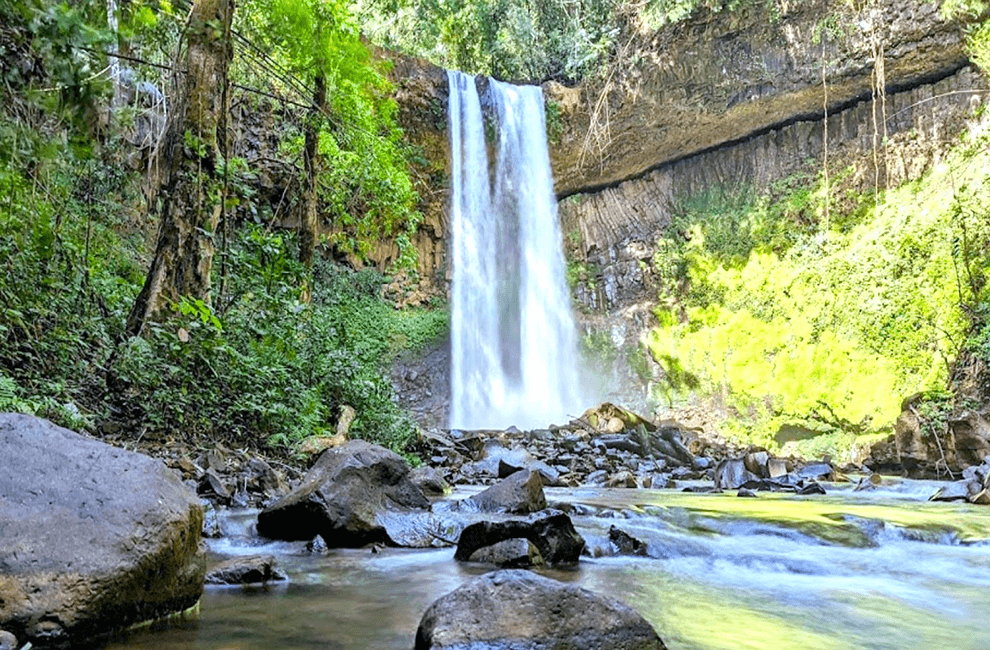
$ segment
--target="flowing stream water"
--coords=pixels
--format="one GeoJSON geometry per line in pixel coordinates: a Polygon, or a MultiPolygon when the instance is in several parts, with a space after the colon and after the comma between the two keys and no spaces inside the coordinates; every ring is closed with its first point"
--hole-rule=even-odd
{"type": "MultiPolygon", "coordinates": [[[[829,496],[762,495],[747,500],[731,494],[690,494],[668,490],[547,489],[548,500],[571,504],[572,518],[592,553],[575,569],[542,572],[624,600],[652,623],[671,650],[922,650],[986,650],[990,647],[987,608],[990,580],[990,507],[926,503],[933,484],[888,481],[890,487],[871,493],[854,493],[849,486],[829,485],[829,496]],[[615,556],[607,536],[612,525],[646,542],[651,557],[615,556]]],[[[292,579],[287,585],[264,588],[207,588],[198,614],[134,632],[110,645],[113,650],[268,650],[272,649],[411,650],[419,618],[431,602],[489,568],[453,561],[453,549],[419,550],[387,549],[375,554],[368,549],[334,550],[326,555],[307,554],[302,543],[267,543],[250,535],[253,511],[232,511],[224,518],[229,537],[209,541],[211,552],[218,557],[274,552],[292,579]]]]}
{"type": "Polygon", "coordinates": [[[450,428],[471,429],[518,427],[528,429],[571,420],[584,403],[579,393],[575,332],[566,280],[561,236],[546,141],[543,91],[537,86],[515,86],[489,79],[483,98],[478,92],[476,78],[459,72],[449,71],[449,122],[452,158],[451,217],[453,244],[451,411],[450,428]]]}

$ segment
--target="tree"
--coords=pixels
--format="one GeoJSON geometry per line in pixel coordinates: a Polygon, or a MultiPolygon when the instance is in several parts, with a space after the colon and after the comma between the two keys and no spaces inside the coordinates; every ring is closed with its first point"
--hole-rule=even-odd
{"type": "MultiPolygon", "coordinates": [[[[322,222],[334,224],[329,242],[340,251],[366,256],[371,241],[414,230],[419,215],[413,212],[416,197],[408,176],[400,131],[395,124],[395,103],[390,98],[391,86],[380,71],[382,63],[374,60],[363,42],[347,2],[340,0],[246,0],[240,16],[252,41],[266,48],[272,61],[289,72],[294,90],[305,89],[305,98],[310,107],[303,125],[303,163],[304,175],[299,236],[299,260],[311,265],[322,222]]],[[[410,259],[410,245],[402,246],[407,237],[399,242],[401,251],[410,259]]]]}
{"type": "Polygon", "coordinates": [[[139,335],[147,323],[162,320],[171,305],[186,297],[209,304],[213,253],[215,249],[214,234],[219,221],[223,201],[221,168],[223,163],[218,141],[218,130],[225,121],[227,73],[232,54],[230,31],[234,7],[233,0],[196,0],[191,10],[186,38],[188,42],[185,63],[185,81],[166,136],[163,153],[165,160],[164,182],[160,191],[161,221],[155,253],[144,285],[128,317],[126,330],[129,335],[139,335]]]}
{"type": "Polygon", "coordinates": [[[323,162],[320,150],[321,135],[329,109],[327,101],[327,82],[338,73],[342,42],[350,40],[357,41],[357,32],[351,21],[346,5],[332,0],[263,0],[257,8],[266,37],[284,53],[290,71],[306,85],[312,87],[311,105],[304,127],[304,147],[303,152],[305,176],[299,237],[299,260],[307,265],[312,264],[319,232],[319,177],[323,162]]]}

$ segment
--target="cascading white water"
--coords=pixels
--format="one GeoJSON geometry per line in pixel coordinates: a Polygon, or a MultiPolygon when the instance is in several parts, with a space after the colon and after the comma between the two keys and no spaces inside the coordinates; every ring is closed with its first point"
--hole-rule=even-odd
{"type": "Polygon", "coordinates": [[[450,93],[449,113],[452,162],[453,302],[451,320],[452,356],[452,396],[450,426],[457,429],[504,428],[514,425],[524,429],[568,421],[582,405],[578,378],[575,331],[566,281],[561,236],[546,141],[542,90],[536,86],[516,86],[490,80],[487,99],[494,109],[496,164],[490,175],[483,114],[474,77],[451,70],[448,75],[450,93]]]}

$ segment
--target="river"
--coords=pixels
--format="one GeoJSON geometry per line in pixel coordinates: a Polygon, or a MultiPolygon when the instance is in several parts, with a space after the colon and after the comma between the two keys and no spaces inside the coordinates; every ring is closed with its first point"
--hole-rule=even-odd
{"type": "MultiPolygon", "coordinates": [[[[990,650],[990,542],[990,507],[926,502],[936,484],[888,479],[880,490],[854,493],[850,485],[828,485],[828,496],[759,495],[756,499],[726,494],[692,494],[669,490],[547,489],[548,501],[568,505],[590,552],[575,570],[545,570],[544,574],[623,599],[652,623],[671,650],[787,650],[904,649],[990,650]],[[615,556],[607,536],[612,525],[645,542],[651,557],[615,556]]],[[[236,511],[226,514],[227,538],[208,541],[213,559],[264,552],[276,552],[291,582],[266,588],[207,588],[197,613],[132,632],[110,644],[113,650],[267,650],[271,649],[410,650],[420,616],[432,601],[488,568],[454,562],[453,550],[367,549],[332,550],[326,555],[307,555],[302,544],[265,542],[249,535],[255,512],[236,511]]]]}

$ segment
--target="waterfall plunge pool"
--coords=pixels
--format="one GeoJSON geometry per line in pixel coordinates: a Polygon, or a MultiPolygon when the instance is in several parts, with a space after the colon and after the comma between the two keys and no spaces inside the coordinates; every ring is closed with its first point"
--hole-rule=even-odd
{"type": "MultiPolygon", "coordinates": [[[[666,490],[546,489],[550,503],[569,504],[576,527],[586,539],[590,553],[574,570],[547,570],[540,573],[623,599],[652,623],[671,650],[902,650],[906,649],[983,650],[990,648],[987,609],[990,581],[990,507],[925,502],[937,486],[930,482],[892,481],[887,488],[869,494],[830,484],[827,497],[760,494],[756,499],[737,498],[734,493],[698,495],[666,490]],[[607,533],[612,525],[646,542],[651,557],[613,556],[607,533]]],[[[208,588],[197,614],[128,633],[108,646],[114,650],[257,650],[268,649],[410,650],[421,614],[437,598],[490,568],[453,561],[453,548],[428,550],[392,549],[337,549],[325,555],[307,555],[303,544],[264,541],[248,535],[255,511],[228,511],[224,522],[229,537],[208,541],[214,558],[274,552],[291,578],[289,584],[257,588],[208,588]]]]}

